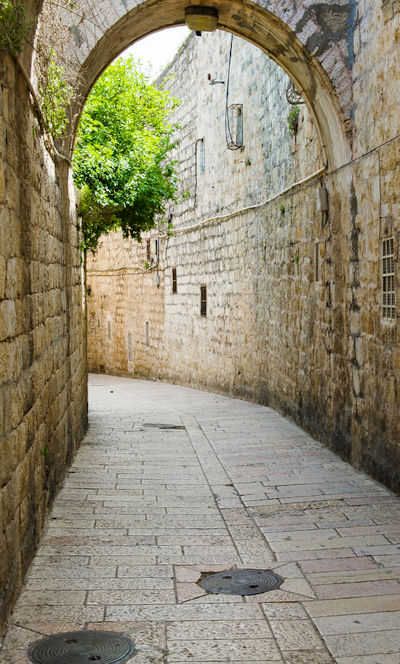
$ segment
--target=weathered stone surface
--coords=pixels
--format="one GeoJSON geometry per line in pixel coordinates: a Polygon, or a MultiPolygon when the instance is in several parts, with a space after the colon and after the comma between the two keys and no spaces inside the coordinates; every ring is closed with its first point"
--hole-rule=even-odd
{"type": "Polygon", "coordinates": [[[71,460],[86,426],[86,390],[85,325],[82,317],[81,276],[79,268],[79,242],[74,231],[77,217],[69,210],[73,192],[67,185],[66,170],[61,164],[54,164],[39,137],[37,123],[31,113],[27,87],[15,62],[2,49],[0,61],[0,140],[1,148],[0,185],[0,363],[0,632],[21,584],[24,574],[38,542],[45,515],[64,476],[66,464],[71,460]]]}

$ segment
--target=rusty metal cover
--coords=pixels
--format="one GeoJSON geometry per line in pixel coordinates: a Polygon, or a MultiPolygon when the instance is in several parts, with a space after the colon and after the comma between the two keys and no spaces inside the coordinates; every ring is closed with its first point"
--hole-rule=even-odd
{"type": "Polygon", "coordinates": [[[95,661],[101,664],[118,664],[124,662],[135,653],[135,646],[133,642],[123,635],[117,633],[102,631],[77,631],[52,635],[43,639],[31,647],[28,654],[31,661],[35,664],[90,664],[95,661]]]}
{"type": "Polygon", "coordinates": [[[199,584],[203,589],[209,592],[218,594],[241,595],[253,595],[267,592],[279,588],[284,579],[278,575],[268,570],[252,569],[241,569],[211,574],[202,579],[199,584]]]}

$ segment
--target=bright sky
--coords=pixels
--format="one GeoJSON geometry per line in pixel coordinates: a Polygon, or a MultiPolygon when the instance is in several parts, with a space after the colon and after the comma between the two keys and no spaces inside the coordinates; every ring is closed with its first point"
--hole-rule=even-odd
{"type": "Polygon", "coordinates": [[[151,76],[151,78],[155,78],[159,75],[166,65],[170,63],[177,52],[180,46],[190,33],[190,30],[186,27],[180,27],[169,28],[150,35],[137,42],[126,50],[122,55],[131,54],[137,59],[140,59],[146,70],[151,76]]]}

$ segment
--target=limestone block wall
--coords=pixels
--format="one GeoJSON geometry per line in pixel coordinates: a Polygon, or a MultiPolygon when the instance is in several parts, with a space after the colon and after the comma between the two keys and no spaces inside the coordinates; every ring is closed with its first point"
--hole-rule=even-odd
{"type": "MultiPolygon", "coordinates": [[[[160,272],[160,284],[158,288],[155,280],[156,272],[145,273],[144,266],[148,261],[147,244],[146,238],[142,244],[126,241],[118,233],[102,238],[100,252],[93,258],[88,258],[88,271],[89,277],[87,281],[88,301],[88,334],[87,353],[89,370],[111,374],[144,375],[149,378],[158,377],[163,355],[163,328],[165,308],[164,295],[164,273],[160,272]]],[[[154,262],[154,240],[149,252],[154,262]]]]}
{"type": "Polygon", "coordinates": [[[48,508],[86,426],[87,408],[85,323],[82,306],[82,273],[72,185],[65,165],[54,163],[45,149],[31,107],[26,85],[13,59],[2,51],[0,61],[0,411],[0,634],[37,544],[48,508]]]}
{"type": "Polygon", "coordinates": [[[103,366],[105,318],[109,317],[119,331],[118,360],[107,371],[164,379],[242,396],[275,406],[354,463],[397,490],[400,485],[399,352],[397,315],[390,319],[383,314],[383,239],[394,238],[394,282],[398,284],[399,192],[399,115],[396,111],[400,90],[394,67],[398,57],[399,13],[384,11],[380,2],[358,3],[354,44],[353,160],[315,182],[289,192],[259,209],[194,228],[183,230],[210,217],[258,203],[320,168],[325,158],[310,112],[302,105],[297,140],[290,137],[285,120],[290,109],[284,97],[288,78],[257,49],[234,38],[229,103],[243,104],[244,150],[227,151],[224,128],[225,86],[209,84],[208,78],[226,80],[230,36],[222,33],[190,40],[170,66],[168,87],[183,101],[175,116],[181,126],[178,153],[182,191],[190,194],[166,212],[177,230],[172,237],[159,237],[159,264],[149,275],[128,267],[145,265],[145,246],[127,243],[117,236],[107,238],[93,265],[88,261],[89,311],[97,337],[89,331],[90,365],[96,372],[103,366]],[[317,189],[323,184],[329,192],[329,215],[317,210],[317,189]],[[200,286],[207,286],[207,316],[200,316],[200,286]],[[146,350],[146,333],[150,334],[151,353],[146,350]],[[176,272],[177,293],[173,292],[173,268],[176,272]],[[204,166],[199,146],[203,142],[204,166]],[[390,75],[391,85],[382,83],[390,75]],[[160,285],[154,282],[158,270],[160,285]]]}
{"type": "MultiPolygon", "coordinates": [[[[264,401],[273,390],[268,388],[267,345],[287,334],[284,349],[276,347],[274,364],[280,373],[282,362],[287,362],[286,375],[291,378],[293,365],[298,365],[298,357],[287,358],[287,349],[292,347],[293,329],[284,330],[290,319],[297,320],[296,309],[291,310],[293,283],[297,292],[304,288],[307,302],[309,288],[313,281],[313,259],[321,218],[316,209],[316,184],[299,194],[281,199],[272,205],[187,232],[180,230],[207,218],[261,202],[320,168],[324,162],[320,143],[310,113],[301,105],[297,137],[291,137],[286,119],[293,108],[286,100],[287,75],[257,48],[238,38],[233,38],[229,104],[242,104],[244,149],[232,151],[227,149],[225,131],[226,82],[231,35],[219,32],[198,39],[192,36],[163,76],[165,83],[182,102],[174,117],[179,124],[179,146],[174,156],[179,163],[181,201],[166,211],[165,217],[172,221],[178,233],[171,237],[159,236],[159,263],[154,253],[154,243],[159,234],[145,235],[142,245],[123,240],[118,234],[102,238],[102,247],[94,259],[88,258],[88,356],[90,369],[166,379],[209,388],[264,401]],[[153,251],[153,271],[148,275],[141,271],[147,259],[146,248],[148,237],[153,251]],[[200,316],[200,285],[207,285],[207,317],[200,316]],[[172,268],[177,274],[177,293],[172,292],[172,268]],[[302,263],[307,264],[306,277],[299,271],[302,263]],[[212,79],[225,83],[210,85],[208,73],[212,79]],[[111,328],[113,332],[112,342],[107,333],[111,328]],[[157,273],[161,284],[155,285],[157,273]]],[[[319,248],[321,276],[324,268],[324,244],[319,248]]]]}

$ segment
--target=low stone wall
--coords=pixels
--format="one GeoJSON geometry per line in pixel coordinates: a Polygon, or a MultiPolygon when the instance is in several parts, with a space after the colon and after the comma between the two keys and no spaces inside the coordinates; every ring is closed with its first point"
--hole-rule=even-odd
{"type": "Polygon", "coordinates": [[[0,65],[0,150],[2,157],[0,166],[0,484],[0,634],[17,594],[41,533],[46,513],[86,427],[87,415],[87,388],[85,322],[82,307],[82,272],[72,186],[65,164],[55,165],[43,146],[31,108],[26,84],[12,58],[2,51],[0,65]]]}

